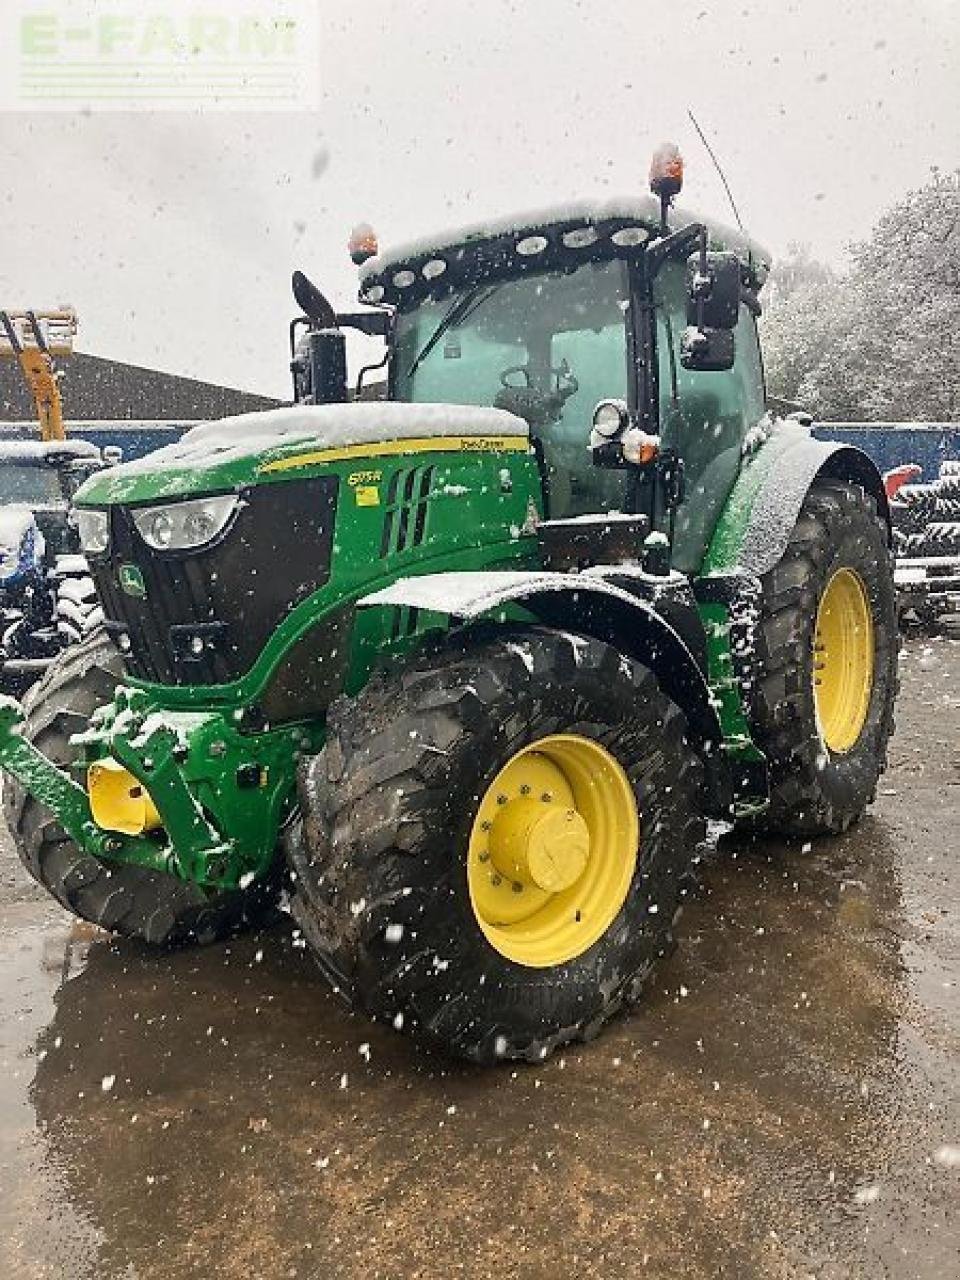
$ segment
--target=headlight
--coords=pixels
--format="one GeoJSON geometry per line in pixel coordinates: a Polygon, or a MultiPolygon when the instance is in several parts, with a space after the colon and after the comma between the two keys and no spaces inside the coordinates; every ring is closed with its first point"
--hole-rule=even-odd
{"type": "Polygon", "coordinates": [[[224,529],[239,504],[237,495],[229,494],[136,509],[132,514],[138,531],[148,546],[155,550],[186,550],[203,546],[217,537],[224,529]]]}
{"type": "Polygon", "coordinates": [[[107,511],[90,508],[79,507],[75,509],[77,527],[82,551],[86,554],[98,555],[104,553],[109,545],[110,538],[109,515],[107,511]]]}

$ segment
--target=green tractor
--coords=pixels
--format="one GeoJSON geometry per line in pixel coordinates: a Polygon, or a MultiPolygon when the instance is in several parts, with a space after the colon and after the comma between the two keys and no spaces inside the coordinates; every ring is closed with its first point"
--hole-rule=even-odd
{"type": "Polygon", "coordinates": [[[672,209],[680,174],[674,162],[654,170],[651,197],[574,205],[440,237],[385,254],[356,243],[362,311],[338,315],[303,275],[293,285],[304,314],[292,326],[295,405],[195,427],[177,445],[93,476],[76,497],[80,533],[106,617],[104,630],[63,656],[24,702],[0,707],[5,810],[27,870],[70,911],[115,933],[162,945],[211,941],[257,920],[286,887],[295,919],[327,978],[357,1008],[440,1049],[477,1061],[540,1060],[563,1043],[587,1037],[640,993],[695,885],[707,818],[800,839],[844,831],[872,800],[892,727],[897,647],[887,505],[880,476],[865,455],[767,417],[756,319],[769,257],[748,237],[672,209]],[[387,400],[348,395],[344,327],[386,339],[387,400]]]}

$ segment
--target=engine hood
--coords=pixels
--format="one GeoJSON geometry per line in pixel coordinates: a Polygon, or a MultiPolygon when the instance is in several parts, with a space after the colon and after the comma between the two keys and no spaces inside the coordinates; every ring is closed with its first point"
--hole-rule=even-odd
{"type": "Polygon", "coordinates": [[[375,458],[381,454],[403,452],[405,442],[431,441],[434,449],[484,448],[505,441],[522,448],[529,440],[528,423],[512,414],[498,409],[449,404],[409,404],[394,402],[358,402],[316,406],[301,405],[226,418],[196,426],[176,442],[144,457],[93,475],[82,487],[74,500],[80,505],[97,506],[153,500],[235,489],[284,477],[301,459],[304,466],[353,458],[375,458]]]}

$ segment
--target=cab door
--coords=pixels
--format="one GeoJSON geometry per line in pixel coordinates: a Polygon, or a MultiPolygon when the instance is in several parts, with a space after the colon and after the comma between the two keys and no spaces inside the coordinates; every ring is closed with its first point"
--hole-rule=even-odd
{"type": "Polygon", "coordinates": [[[680,261],[667,261],[658,272],[653,287],[655,322],[657,394],[662,451],[676,450],[683,462],[685,493],[676,515],[672,562],[675,568],[692,575],[699,569],[716,524],[741,469],[744,435],[764,416],[765,402],[762,365],[754,315],[742,302],[734,335],[736,355],[732,369],[720,372],[684,370],[680,362],[680,342],[686,323],[685,265],[680,261]]]}

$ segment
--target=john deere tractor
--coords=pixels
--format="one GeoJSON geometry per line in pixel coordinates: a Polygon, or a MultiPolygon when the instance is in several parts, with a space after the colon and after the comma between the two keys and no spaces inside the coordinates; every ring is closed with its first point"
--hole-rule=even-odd
{"type": "Polygon", "coordinates": [[[693,888],[707,817],[800,839],[844,831],[871,802],[892,727],[896,642],[887,505],[880,476],[861,452],[813,439],[803,424],[767,418],[756,319],[769,256],[748,237],[673,209],[679,166],[655,167],[652,196],[574,205],[438,237],[386,253],[359,242],[361,310],[339,316],[303,275],[295,277],[294,406],[199,426],[161,452],[92,476],[77,496],[80,532],[106,617],[104,631],[64,655],[21,706],[5,699],[0,743],[7,814],[26,868],[69,910],[114,932],[162,945],[213,940],[257,919],[287,881],[294,916],[330,983],[359,1009],[434,1046],[479,1061],[543,1058],[560,1044],[587,1037],[642,991],[693,888]],[[389,398],[360,400],[346,380],[345,327],[384,337],[389,398]]]}

